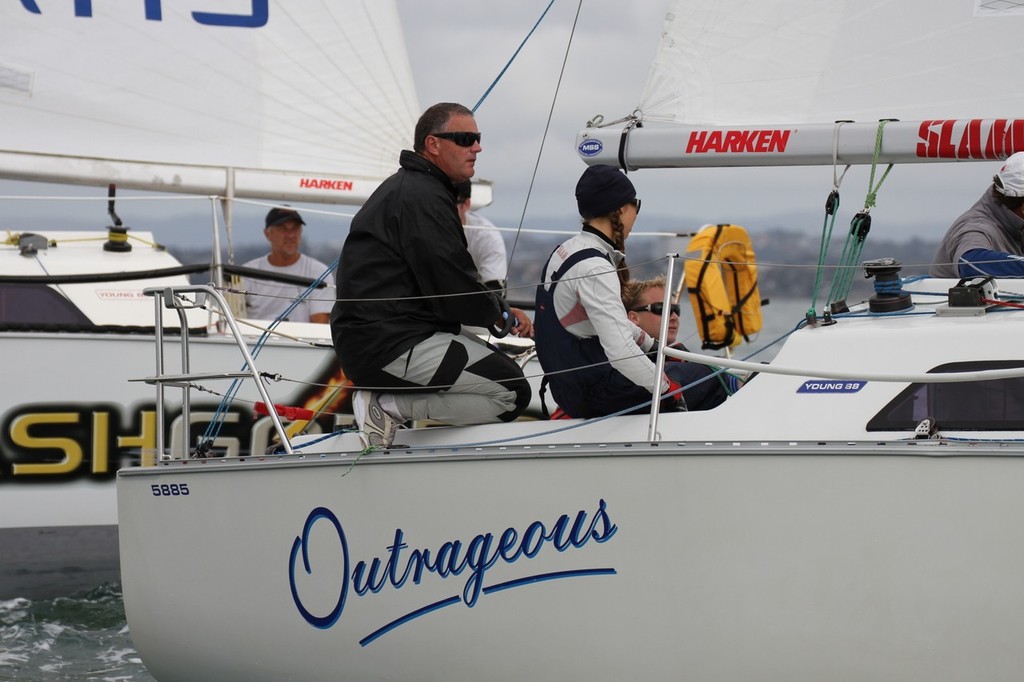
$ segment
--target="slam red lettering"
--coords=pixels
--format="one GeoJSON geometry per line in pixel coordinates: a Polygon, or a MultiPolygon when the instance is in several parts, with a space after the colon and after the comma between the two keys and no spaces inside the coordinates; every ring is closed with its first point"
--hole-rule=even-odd
{"type": "Polygon", "coordinates": [[[1024,119],[971,119],[969,120],[927,120],[922,122],[919,129],[919,142],[916,149],[917,156],[923,158],[970,159],[1000,159],[1019,151],[1024,151],[1024,119]]]}

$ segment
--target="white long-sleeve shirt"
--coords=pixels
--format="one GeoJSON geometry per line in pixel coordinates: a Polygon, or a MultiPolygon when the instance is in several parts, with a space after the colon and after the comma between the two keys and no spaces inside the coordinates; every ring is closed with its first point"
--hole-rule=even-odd
{"type": "Polygon", "coordinates": [[[471,211],[467,213],[465,234],[467,242],[467,247],[474,261],[480,276],[480,281],[486,283],[492,281],[505,282],[507,274],[507,256],[505,244],[501,234],[489,220],[471,211]]]}
{"type": "MultiPolygon", "coordinates": [[[[572,254],[585,249],[595,248],[610,256],[615,266],[604,258],[587,258],[574,265],[561,277],[555,290],[554,301],[555,312],[564,327],[575,336],[585,338],[597,336],[606,355],[614,367],[631,381],[649,390],[655,385],[655,364],[644,354],[655,347],[655,340],[629,320],[621,300],[621,290],[616,267],[624,260],[624,255],[599,235],[585,231],[574,236],[558,247],[549,262],[543,281],[549,284],[552,276],[572,254]]],[[[662,376],[660,392],[667,390],[669,382],[662,376]]]]}

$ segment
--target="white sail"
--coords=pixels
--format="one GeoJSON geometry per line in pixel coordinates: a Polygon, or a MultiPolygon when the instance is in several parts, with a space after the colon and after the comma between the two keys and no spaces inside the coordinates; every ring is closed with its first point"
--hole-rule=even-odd
{"type": "MultiPolygon", "coordinates": [[[[839,160],[851,163],[871,162],[879,119],[900,119],[901,124],[887,124],[881,160],[898,162],[1003,158],[1024,146],[1024,92],[1012,85],[1012,71],[1024,52],[1018,41],[1024,27],[1024,3],[960,0],[938,3],[926,0],[855,1],[776,0],[767,2],[678,0],[668,12],[660,45],[636,110],[647,129],[631,131],[626,158],[629,166],[747,165],[831,163],[837,121],[857,121],[841,127],[837,149],[839,160]],[[649,130],[651,123],[680,124],[670,132],[649,130]]],[[[589,129],[580,135],[580,154],[589,162],[618,161],[620,125],[608,130],[589,129]]]]}
{"type": "Polygon", "coordinates": [[[397,11],[393,2],[242,0],[217,4],[152,0],[80,0],[74,3],[24,0],[6,3],[0,11],[0,171],[1,177],[90,184],[112,182],[128,187],[192,192],[227,193],[229,168],[236,169],[235,196],[269,196],[343,203],[362,201],[380,179],[395,171],[399,150],[410,145],[419,110],[397,11]]]}

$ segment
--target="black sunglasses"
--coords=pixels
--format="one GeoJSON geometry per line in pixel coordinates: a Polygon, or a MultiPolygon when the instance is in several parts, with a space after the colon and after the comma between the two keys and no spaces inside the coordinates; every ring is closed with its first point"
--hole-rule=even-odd
{"type": "Polygon", "coordinates": [[[636,213],[637,214],[639,214],[641,206],[641,201],[638,197],[631,202],[635,207],[636,213]]]}
{"type": "Polygon", "coordinates": [[[461,147],[469,147],[481,142],[481,133],[477,132],[441,132],[430,134],[435,137],[452,141],[457,145],[461,147]]]}
{"type": "MultiPolygon", "coordinates": [[[[664,304],[659,302],[632,309],[632,312],[649,312],[656,315],[662,315],[664,311],[664,304]]],[[[669,309],[671,314],[680,315],[680,304],[670,304],[669,309]]]]}

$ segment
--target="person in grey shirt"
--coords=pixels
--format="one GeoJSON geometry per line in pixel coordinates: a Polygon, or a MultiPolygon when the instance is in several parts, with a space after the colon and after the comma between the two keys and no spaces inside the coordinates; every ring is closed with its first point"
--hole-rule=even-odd
{"type": "Polygon", "coordinates": [[[956,278],[982,276],[1005,277],[1024,277],[1024,152],[1017,152],[1008,158],[998,173],[993,178],[993,184],[974,205],[954,222],[941,241],[929,271],[930,276],[956,278]]]}

